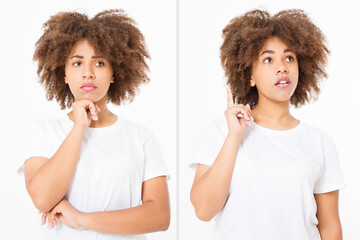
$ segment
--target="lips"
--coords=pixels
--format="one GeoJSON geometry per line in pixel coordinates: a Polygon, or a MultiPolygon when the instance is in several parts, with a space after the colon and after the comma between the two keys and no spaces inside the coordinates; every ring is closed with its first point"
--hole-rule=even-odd
{"type": "Polygon", "coordinates": [[[82,89],[85,91],[91,91],[96,89],[95,85],[91,84],[89,84],[85,83],[81,88],[82,89]]]}
{"type": "Polygon", "coordinates": [[[276,86],[282,88],[286,87],[290,85],[290,81],[288,77],[282,77],[280,78],[279,78],[275,85],[276,86]]]}

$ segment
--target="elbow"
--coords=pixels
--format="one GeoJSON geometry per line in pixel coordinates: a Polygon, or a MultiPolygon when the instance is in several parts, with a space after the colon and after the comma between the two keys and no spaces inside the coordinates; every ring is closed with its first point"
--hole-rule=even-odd
{"type": "Polygon", "coordinates": [[[30,196],[34,204],[37,209],[43,212],[47,212],[51,211],[51,209],[55,206],[51,204],[47,201],[44,197],[34,196],[30,196]]]}
{"type": "Polygon", "coordinates": [[[162,221],[159,225],[159,229],[157,230],[161,231],[165,231],[168,230],[170,223],[170,218],[170,217],[163,220],[162,221]]]}
{"type": "Polygon", "coordinates": [[[160,231],[164,231],[168,230],[170,223],[171,214],[170,213],[170,206],[166,204],[162,205],[158,204],[154,204],[156,205],[153,205],[153,216],[155,216],[156,217],[152,219],[152,225],[151,230],[149,229],[151,232],[160,231]]]}
{"type": "Polygon", "coordinates": [[[202,221],[209,222],[215,215],[214,211],[211,211],[212,207],[211,209],[206,203],[198,203],[192,199],[192,203],[194,207],[197,218],[201,220],[202,221]]]}
{"type": "Polygon", "coordinates": [[[215,216],[213,214],[209,213],[210,212],[203,208],[198,208],[200,207],[196,208],[195,209],[195,213],[199,220],[200,219],[201,221],[208,222],[215,216]]]}
{"type": "Polygon", "coordinates": [[[168,230],[168,229],[170,225],[170,217],[171,219],[170,209],[166,209],[168,210],[164,210],[160,217],[158,227],[158,231],[164,231],[168,230]]]}
{"type": "Polygon", "coordinates": [[[48,212],[57,204],[52,204],[51,202],[45,194],[43,194],[32,186],[30,181],[29,184],[27,186],[27,190],[33,203],[37,209],[43,212],[48,212]]]}
{"type": "Polygon", "coordinates": [[[201,220],[202,221],[208,222],[216,215],[217,211],[214,211],[214,207],[213,206],[209,206],[208,201],[204,201],[204,199],[198,199],[192,191],[190,195],[191,202],[194,207],[197,218],[201,220]]]}

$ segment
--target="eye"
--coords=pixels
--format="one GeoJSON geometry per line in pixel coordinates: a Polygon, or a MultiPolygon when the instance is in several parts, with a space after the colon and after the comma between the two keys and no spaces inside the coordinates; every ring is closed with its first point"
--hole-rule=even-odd
{"type": "Polygon", "coordinates": [[[81,63],[79,62],[75,62],[71,65],[78,66],[80,66],[81,63]]]}
{"type": "Polygon", "coordinates": [[[296,59],[292,56],[287,56],[286,59],[286,61],[291,62],[292,62],[296,59]]]}
{"type": "Polygon", "coordinates": [[[105,63],[101,61],[98,61],[94,64],[97,66],[103,66],[105,63]]]}
{"type": "Polygon", "coordinates": [[[266,58],[262,61],[265,63],[271,63],[272,61],[273,60],[269,57],[266,58]]]}

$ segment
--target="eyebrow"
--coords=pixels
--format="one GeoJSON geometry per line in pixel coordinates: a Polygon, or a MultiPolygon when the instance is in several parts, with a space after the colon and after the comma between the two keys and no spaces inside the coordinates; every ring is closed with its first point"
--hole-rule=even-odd
{"type": "MultiPolygon", "coordinates": [[[[79,55],[75,55],[70,58],[70,59],[74,58],[78,58],[83,59],[84,57],[79,55]]],[[[104,58],[103,56],[92,56],[93,59],[104,58]]]]}
{"type": "MultiPolygon", "coordinates": [[[[266,53],[273,54],[275,54],[275,51],[271,50],[267,50],[263,51],[260,55],[260,56],[266,53]]],[[[285,48],[284,53],[289,52],[293,52],[294,54],[294,51],[290,49],[286,49],[285,48]]]]}

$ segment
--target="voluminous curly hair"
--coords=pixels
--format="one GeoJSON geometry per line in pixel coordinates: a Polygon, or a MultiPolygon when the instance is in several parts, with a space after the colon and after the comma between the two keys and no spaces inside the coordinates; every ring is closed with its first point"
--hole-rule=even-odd
{"type": "Polygon", "coordinates": [[[220,49],[221,63],[225,71],[228,83],[231,87],[233,92],[235,102],[244,104],[249,103],[252,109],[258,104],[258,92],[256,87],[250,87],[250,82],[253,63],[257,60],[265,41],[270,37],[278,37],[294,51],[297,57],[299,66],[299,77],[297,87],[289,102],[296,107],[298,107],[312,100],[316,100],[320,91],[319,86],[319,80],[327,77],[325,70],[327,63],[327,57],[330,53],[326,45],[326,40],[323,34],[319,28],[315,26],[303,10],[294,9],[281,11],[273,16],[266,11],[255,9],[231,20],[229,24],[223,29],[222,34],[224,41],[220,49]]]}
{"type": "Polygon", "coordinates": [[[40,83],[45,85],[47,100],[52,100],[55,98],[60,105],[62,110],[66,107],[70,108],[74,100],[73,96],[68,85],[64,82],[65,72],[65,64],[73,46],[76,42],[82,39],[88,40],[91,45],[107,59],[111,62],[114,73],[114,83],[111,84],[107,94],[107,101],[119,105],[124,101],[132,101],[140,84],[146,83],[151,79],[147,76],[148,66],[145,59],[150,59],[145,43],[144,37],[137,27],[135,21],[126,15],[123,10],[109,10],[98,13],[91,20],[84,14],[76,12],[61,12],[53,16],[43,25],[44,29],[44,33],[37,42],[33,60],[38,62],[38,66],[37,73],[40,77],[40,83]]]}

